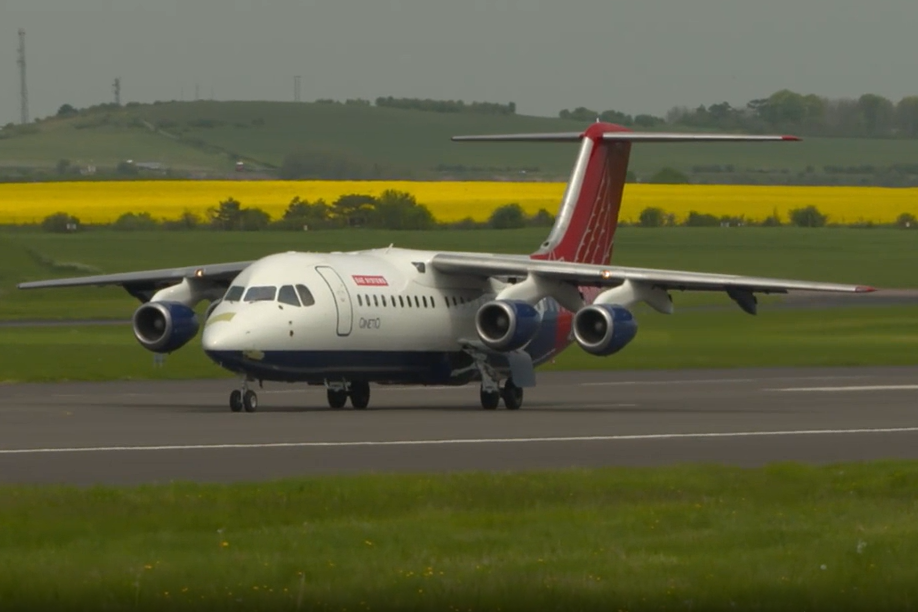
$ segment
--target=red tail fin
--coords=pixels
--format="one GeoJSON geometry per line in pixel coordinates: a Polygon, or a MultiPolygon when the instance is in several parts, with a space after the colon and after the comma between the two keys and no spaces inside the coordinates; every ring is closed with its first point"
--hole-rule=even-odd
{"type": "Polygon", "coordinates": [[[548,238],[531,257],[535,259],[559,260],[593,264],[609,264],[617,225],[632,143],[625,141],[604,141],[602,135],[611,132],[628,132],[627,128],[605,123],[595,123],[584,132],[579,155],[570,179],[554,226],[548,238]]]}
{"type": "Polygon", "coordinates": [[[481,135],[452,137],[458,141],[502,141],[581,142],[581,149],[572,173],[554,226],[547,239],[531,257],[535,259],[560,260],[601,265],[609,263],[617,226],[632,142],[744,142],[797,141],[798,137],[783,135],[758,135],[660,132],[634,132],[618,125],[597,122],[582,132],[481,135]]]}

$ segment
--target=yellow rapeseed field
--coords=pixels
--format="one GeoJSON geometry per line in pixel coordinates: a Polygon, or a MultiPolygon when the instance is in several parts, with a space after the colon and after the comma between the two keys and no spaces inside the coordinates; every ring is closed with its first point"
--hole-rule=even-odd
{"type": "MultiPolygon", "coordinates": [[[[387,189],[407,191],[429,208],[439,221],[453,221],[468,217],[484,221],[496,207],[516,201],[530,214],[544,208],[554,214],[564,191],[563,183],[352,181],[351,181],[134,181],[130,182],[101,182],[0,184],[0,224],[37,222],[50,214],[60,211],[74,215],[84,223],[103,223],[112,221],[125,212],[147,212],[159,219],[175,219],[187,210],[201,215],[224,199],[233,197],[246,207],[259,207],[278,219],[294,196],[311,202],[321,198],[330,203],[343,194],[378,195],[387,189]]],[[[829,216],[831,222],[849,223],[859,221],[890,222],[907,212],[918,216],[918,190],[864,187],[818,187],[667,185],[630,184],[626,186],[621,216],[625,220],[636,220],[642,209],[651,206],[660,207],[682,219],[691,211],[718,215],[742,215],[751,220],[762,220],[776,211],[785,221],[790,209],[813,205],[829,216]]]]}

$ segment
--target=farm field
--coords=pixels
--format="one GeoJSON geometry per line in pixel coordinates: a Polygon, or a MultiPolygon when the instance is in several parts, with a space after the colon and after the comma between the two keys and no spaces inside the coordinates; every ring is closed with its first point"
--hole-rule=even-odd
{"type": "MultiPolygon", "coordinates": [[[[260,207],[277,220],[294,197],[311,202],[322,199],[330,204],[345,194],[364,194],[376,196],[389,189],[410,192],[442,222],[458,221],[470,217],[477,221],[485,221],[497,207],[518,202],[530,215],[541,209],[556,213],[565,188],[565,183],[372,181],[127,181],[123,182],[70,182],[0,184],[0,224],[36,224],[51,213],[64,212],[74,215],[84,224],[110,223],[125,213],[149,213],[157,219],[177,219],[187,210],[205,217],[208,209],[231,197],[246,207],[260,207]]],[[[744,217],[751,221],[761,221],[776,212],[787,223],[789,210],[813,205],[829,216],[829,222],[847,224],[860,222],[891,223],[904,212],[918,216],[918,188],[763,186],[722,185],[668,185],[628,184],[625,190],[620,219],[635,223],[644,207],[659,207],[683,220],[692,211],[720,216],[744,217]]]]}
{"type": "MultiPolygon", "coordinates": [[[[577,151],[571,144],[453,143],[450,137],[465,134],[583,130],[584,123],[548,117],[434,113],[386,108],[307,103],[195,101],[148,104],[68,118],[50,118],[33,127],[38,131],[0,138],[0,166],[53,169],[62,158],[78,166],[93,165],[112,168],[125,159],[163,163],[174,170],[228,175],[236,158],[274,172],[290,152],[305,152],[332,159],[344,159],[370,167],[377,165],[386,176],[416,179],[444,179],[459,177],[518,179],[524,170],[530,179],[554,181],[566,179],[577,151]]],[[[918,160],[918,140],[831,138],[807,138],[798,143],[664,144],[634,147],[630,167],[643,179],[668,166],[690,173],[695,166],[733,165],[737,173],[768,180],[803,174],[820,175],[826,166],[861,166],[886,167],[918,160]]],[[[823,175],[828,182],[839,178],[823,175]]]]}

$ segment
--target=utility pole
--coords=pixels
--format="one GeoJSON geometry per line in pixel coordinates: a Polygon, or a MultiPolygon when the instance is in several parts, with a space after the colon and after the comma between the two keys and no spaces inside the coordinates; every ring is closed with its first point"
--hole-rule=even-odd
{"type": "Polygon", "coordinates": [[[301,102],[301,76],[297,75],[298,76],[294,76],[294,102],[301,102]]]}
{"type": "Polygon", "coordinates": [[[20,71],[21,112],[21,123],[25,124],[29,123],[28,101],[26,71],[25,42],[25,30],[20,28],[18,32],[19,38],[18,61],[17,61],[20,71]]]}
{"type": "Polygon", "coordinates": [[[114,101],[117,106],[121,106],[121,83],[120,77],[114,79],[113,85],[114,101]]]}

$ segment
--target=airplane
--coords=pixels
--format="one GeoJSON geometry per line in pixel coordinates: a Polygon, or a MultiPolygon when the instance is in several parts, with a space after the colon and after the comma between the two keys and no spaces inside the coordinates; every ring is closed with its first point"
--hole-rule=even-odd
{"type": "Polygon", "coordinates": [[[670,291],[724,291],[745,313],[757,314],[757,294],[785,293],[798,290],[865,294],[877,289],[864,286],[610,265],[632,144],[669,142],[780,142],[800,140],[795,136],[642,132],[598,121],[581,132],[455,136],[454,142],[580,142],[579,151],[550,234],[531,255],[378,248],[349,252],[282,252],[255,260],[21,283],[19,289],[118,285],[142,303],[132,316],[133,333],[142,348],[164,355],[184,347],[202,328],[194,308],[205,300],[211,301],[203,315],[202,349],[213,362],[239,376],[242,384],[230,393],[229,406],[233,412],[256,412],[259,400],[250,383],[269,381],[325,386],[330,408],[368,408],[372,384],[441,386],[480,385],[480,404],[485,410],[521,408],[524,389],[536,386],[535,368],[551,360],[574,343],[599,359],[617,354],[635,339],[639,327],[632,310],[640,302],[665,315],[675,312],[670,291]]]}

